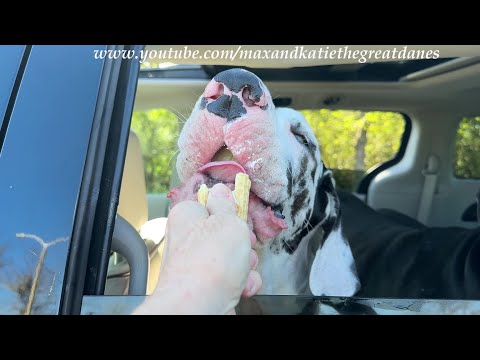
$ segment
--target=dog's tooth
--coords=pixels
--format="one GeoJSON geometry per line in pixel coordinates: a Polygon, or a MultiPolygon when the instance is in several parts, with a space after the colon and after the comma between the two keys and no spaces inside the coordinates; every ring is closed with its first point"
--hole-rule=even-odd
{"type": "Polygon", "coordinates": [[[275,209],[274,214],[276,217],[281,219],[285,219],[285,217],[282,213],[277,210],[276,211],[275,209]]]}

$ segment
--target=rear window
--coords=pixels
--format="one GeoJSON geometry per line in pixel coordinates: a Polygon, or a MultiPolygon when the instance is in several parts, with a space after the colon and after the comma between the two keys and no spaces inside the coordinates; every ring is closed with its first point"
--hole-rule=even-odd
{"type": "Polygon", "coordinates": [[[141,144],[144,166],[146,187],[148,193],[165,193],[169,191],[172,177],[172,161],[174,168],[175,162],[174,158],[177,152],[177,140],[179,135],[180,127],[175,113],[167,109],[161,108],[145,111],[137,111],[133,113],[131,128],[137,135],[141,144]]]}
{"type": "Polygon", "coordinates": [[[464,117],[460,122],[457,132],[455,146],[454,169],[454,175],[459,178],[464,179],[480,179],[480,116],[474,117],[464,117]]]}
{"type": "Polygon", "coordinates": [[[335,176],[337,188],[348,191],[356,191],[358,184],[367,171],[372,167],[394,158],[399,151],[406,123],[403,115],[395,112],[375,111],[337,110],[320,109],[316,110],[301,110],[305,116],[320,144],[322,158],[326,166],[332,169],[335,176]]]}

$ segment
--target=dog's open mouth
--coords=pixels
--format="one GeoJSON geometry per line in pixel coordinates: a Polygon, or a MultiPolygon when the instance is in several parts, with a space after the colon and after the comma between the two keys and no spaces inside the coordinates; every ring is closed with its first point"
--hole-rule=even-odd
{"type": "MultiPolygon", "coordinates": [[[[226,146],[222,146],[208,163],[200,167],[192,177],[179,187],[172,190],[168,195],[174,204],[180,201],[187,200],[196,200],[196,195],[201,184],[205,183],[209,188],[218,183],[223,183],[234,191],[234,183],[236,174],[246,172],[243,166],[235,161],[233,154],[228,150],[226,146]]],[[[283,215],[281,206],[273,206],[264,201],[251,190],[249,200],[248,224],[262,243],[275,237],[283,230],[288,228],[287,224],[283,215]]],[[[255,174],[249,176],[253,183],[255,180],[255,174]]]]}

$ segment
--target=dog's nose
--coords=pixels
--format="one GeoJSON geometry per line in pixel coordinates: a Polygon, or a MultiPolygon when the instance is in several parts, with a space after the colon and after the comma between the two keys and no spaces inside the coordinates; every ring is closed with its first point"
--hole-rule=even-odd
{"type": "Polygon", "coordinates": [[[263,110],[266,110],[268,99],[261,85],[258,77],[248,71],[241,69],[230,69],[220,73],[213,78],[207,86],[204,92],[204,97],[208,103],[207,110],[219,116],[232,120],[248,113],[246,108],[259,107],[263,110]]]}

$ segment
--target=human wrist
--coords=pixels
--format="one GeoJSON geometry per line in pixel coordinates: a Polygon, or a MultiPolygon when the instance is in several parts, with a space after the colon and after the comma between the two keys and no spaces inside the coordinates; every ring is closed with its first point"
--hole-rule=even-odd
{"type": "Polygon", "coordinates": [[[153,294],[147,297],[144,303],[138,307],[134,314],[151,314],[166,315],[170,314],[187,315],[221,315],[226,314],[231,310],[229,304],[224,304],[226,301],[220,293],[216,294],[213,286],[209,286],[204,281],[200,285],[197,279],[192,279],[189,276],[181,275],[171,277],[164,273],[160,278],[153,294]]]}

